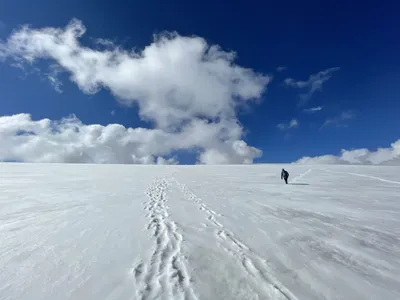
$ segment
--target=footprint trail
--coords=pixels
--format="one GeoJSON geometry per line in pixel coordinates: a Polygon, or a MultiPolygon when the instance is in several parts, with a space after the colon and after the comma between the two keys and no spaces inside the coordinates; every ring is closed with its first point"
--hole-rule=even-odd
{"type": "Polygon", "coordinates": [[[235,259],[243,269],[257,294],[257,298],[261,299],[288,300],[297,300],[297,298],[284,286],[273,277],[266,260],[262,258],[236,237],[235,234],[223,226],[216,218],[221,215],[209,208],[199,197],[194,194],[183,184],[174,179],[176,183],[187,198],[193,201],[198,205],[199,209],[205,213],[209,222],[216,227],[214,233],[220,247],[235,259]]]}
{"type": "Polygon", "coordinates": [[[144,300],[157,299],[197,300],[191,285],[190,277],[184,264],[181,249],[183,238],[179,232],[176,223],[170,220],[167,205],[168,199],[167,197],[168,181],[164,179],[158,179],[147,189],[146,194],[150,200],[145,203],[146,216],[149,220],[146,229],[150,230],[155,240],[155,247],[149,261],[147,262],[139,261],[134,265],[133,272],[137,289],[136,295],[138,299],[144,300]]]}

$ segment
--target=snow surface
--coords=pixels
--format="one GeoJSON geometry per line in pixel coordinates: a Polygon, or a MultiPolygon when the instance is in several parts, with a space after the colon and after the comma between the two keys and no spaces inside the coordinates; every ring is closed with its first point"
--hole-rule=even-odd
{"type": "Polygon", "coordinates": [[[400,167],[322,166],[283,165],[290,173],[289,185],[280,180],[281,165],[225,166],[170,166],[19,164],[0,164],[0,299],[71,299],[78,300],[97,299],[285,299],[400,299],[400,167]]]}

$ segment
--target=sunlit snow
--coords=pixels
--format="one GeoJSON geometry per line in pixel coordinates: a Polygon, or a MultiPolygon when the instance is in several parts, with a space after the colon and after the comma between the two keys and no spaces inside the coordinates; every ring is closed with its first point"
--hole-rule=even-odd
{"type": "Polygon", "coordinates": [[[183,299],[260,299],[305,300],[322,299],[400,299],[400,167],[350,166],[262,165],[244,166],[184,166],[17,164],[0,164],[0,299],[42,300],[183,299]],[[279,176],[282,166],[290,172],[289,184],[285,185],[279,176]]]}

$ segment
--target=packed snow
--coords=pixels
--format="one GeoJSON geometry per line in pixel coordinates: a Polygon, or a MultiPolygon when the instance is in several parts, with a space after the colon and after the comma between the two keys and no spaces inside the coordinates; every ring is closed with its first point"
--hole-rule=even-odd
{"type": "Polygon", "coordinates": [[[35,164],[0,164],[0,299],[96,300],[153,299],[275,299],[284,300],[307,299],[400,299],[400,167],[350,166],[264,165],[238,166],[164,166],[35,164]],[[279,177],[283,166],[290,174],[288,186],[279,177]]]}

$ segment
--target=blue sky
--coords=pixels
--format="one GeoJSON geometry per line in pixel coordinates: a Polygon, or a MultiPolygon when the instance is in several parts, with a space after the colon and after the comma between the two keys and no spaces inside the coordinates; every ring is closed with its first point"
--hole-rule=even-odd
{"type": "MultiPolygon", "coordinates": [[[[167,159],[174,156],[181,163],[195,163],[198,152],[192,150],[203,146],[221,152],[217,154],[211,151],[204,158],[204,162],[245,162],[248,157],[255,162],[292,162],[304,156],[339,155],[341,150],[366,148],[374,152],[379,147],[388,147],[399,139],[400,117],[400,59],[400,20],[396,14],[400,8],[396,1],[382,1],[375,5],[358,2],[337,1],[322,5],[319,1],[293,2],[253,2],[244,1],[226,2],[205,1],[194,3],[187,1],[57,1],[1,1],[0,6],[0,36],[7,51],[0,65],[0,116],[10,116],[22,113],[29,113],[33,121],[44,119],[59,120],[75,113],[75,123],[108,125],[114,123],[133,128],[139,127],[156,128],[170,132],[170,126],[153,125],[162,118],[159,114],[151,120],[139,117],[140,104],[124,105],[115,93],[123,93],[122,88],[109,85],[93,94],[86,93],[82,86],[70,80],[70,70],[52,73],[56,81],[62,83],[58,92],[49,81],[49,66],[60,62],[50,54],[43,60],[35,51],[35,64],[27,65],[27,53],[11,49],[7,40],[26,23],[35,31],[47,27],[64,29],[74,17],[86,27],[86,31],[79,41],[86,47],[100,49],[96,39],[108,40],[126,50],[134,48],[139,51],[153,42],[153,35],[168,31],[175,31],[182,37],[200,36],[210,45],[219,45],[223,51],[234,51],[237,55],[234,63],[269,78],[262,93],[255,87],[251,92],[256,99],[237,109],[235,120],[240,122],[243,131],[236,137],[237,127],[229,125],[232,135],[228,142],[245,140],[247,146],[262,150],[262,157],[245,148],[246,154],[239,154],[213,138],[205,142],[194,142],[192,147],[179,145],[159,153],[167,159]],[[23,69],[15,67],[16,58],[23,57],[23,69]]],[[[35,148],[38,156],[25,156],[16,151],[0,154],[7,160],[46,161],[44,151],[35,148]]],[[[50,161],[57,161],[63,158],[51,156],[50,161]]]]}

